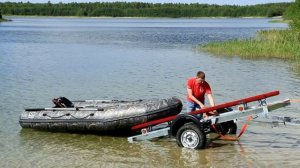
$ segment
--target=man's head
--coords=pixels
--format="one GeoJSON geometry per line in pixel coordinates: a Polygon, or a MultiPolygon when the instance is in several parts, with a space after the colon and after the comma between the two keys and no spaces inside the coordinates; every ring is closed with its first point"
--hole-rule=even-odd
{"type": "Polygon", "coordinates": [[[202,71],[198,71],[196,77],[196,81],[199,83],[203,83],[205,80],[205,73],[202,71]]]}

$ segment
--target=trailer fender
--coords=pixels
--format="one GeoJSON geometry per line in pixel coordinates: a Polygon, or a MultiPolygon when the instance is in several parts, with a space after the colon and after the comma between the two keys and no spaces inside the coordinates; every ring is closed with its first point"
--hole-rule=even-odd
{"type": "Polygon", "coordinates": [[[171,129],[170,131],[172,136],[176,136],[176,134],[180,127],[187,123],[191,122],[192,123],[196,124],[199,128],[205,132],[205,128],[209,128],[210,125],[210,121],[207,122],[209,123],[204,123],[200,121],[200,119],[193,115],[187,114],[182,114],[180,115],[179,115],[173,120],[171,125],[171,129]]]}

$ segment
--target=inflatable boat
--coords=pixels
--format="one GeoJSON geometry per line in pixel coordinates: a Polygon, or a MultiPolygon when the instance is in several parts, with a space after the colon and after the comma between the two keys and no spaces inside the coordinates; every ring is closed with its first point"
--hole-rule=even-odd
{"type": "Polygon", "coordinates": [[[157,99],[143,100],[129,101],[107,100],[92,100],[67,102],[68,106],[66,107],[63,103],[52,108],[47,108],[25,109],[25,111],[21,113],[19,123],[24,128],[29,128],[49,130],[60,131],[94,131],[101,132],[124,131],[130,131],[132,126],[154,120],[178,114],[182,109],[182,102],[178,99],[174,97],[166,99],[157,99]]]}

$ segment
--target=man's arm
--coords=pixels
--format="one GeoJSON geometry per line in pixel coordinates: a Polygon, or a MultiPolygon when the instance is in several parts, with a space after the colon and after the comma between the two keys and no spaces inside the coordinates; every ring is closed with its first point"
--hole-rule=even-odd
{"type": "Polygon", "coordinates": [[[207,96],[209,100],[211,106],[215,106],[215,104],[212,94],[208,94],[207,96]]]}
{"type": "MultiPolygon", "coordinates": [[[[213,98],[212,94],[208,94],[207,96],[209,100],[211,106],[215,106],[214,98],[213,98]]],[[[207,114],[213,115],[217,115],[218,114],[216,110],[210,112],[207,114]]],[[[205,116],[206,118],[206,115],[205,116]]]]}
{"type": "Polygon", "coordinates": [[[188,96],[188,97],[194,101],[195,103],[200,104],[198,105],[202,108],[205,108],[204,104],[202,103],[194,97],[192,93],[192,89],[187,88],[188,96]]]}

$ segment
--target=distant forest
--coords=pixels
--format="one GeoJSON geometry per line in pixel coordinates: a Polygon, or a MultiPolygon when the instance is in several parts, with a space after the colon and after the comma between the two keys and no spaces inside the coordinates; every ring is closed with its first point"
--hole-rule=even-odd
{"type": "Polygon", "coordinates": [[[82,3],[58,3],[54,4],[49,1],[48,3],[28,3],[17,2],[19,3],[10,2],[0,3],[0,12],[4,15],[26,15],[49,16],[80,16],[97,17],[101,16],[116,17],[175,17],[173,18],[182,17],[267,17],[282,16],[285,10],[289,7],[291,3],[275,3],[252,5],[243,6],[231,5],[216,5],[200,4],[196,3],[192,4],[176,3],[153,3],[131,2],[110,2],[82,3]]]}

